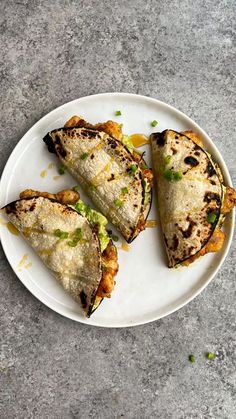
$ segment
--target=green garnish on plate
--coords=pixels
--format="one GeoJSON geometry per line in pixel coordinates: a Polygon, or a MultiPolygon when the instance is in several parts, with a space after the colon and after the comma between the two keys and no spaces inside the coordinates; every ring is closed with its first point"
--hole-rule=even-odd
{"type": "Polygon", "coordinates": [[[115,113],[116,116],[121,116],[121,111],[119,110],[118,109],[115,113]]]}
{"type": "Polygon", "coordinates": [[[158,121],[154,120],[151,122],[151,126],[154,127],[158,124],[158,121]]]}

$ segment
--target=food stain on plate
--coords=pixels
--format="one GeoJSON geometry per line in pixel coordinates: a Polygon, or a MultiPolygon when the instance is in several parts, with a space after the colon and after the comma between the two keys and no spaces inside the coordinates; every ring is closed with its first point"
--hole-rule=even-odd
{"type": "Polygon", "coordinates": [[[120,249],[125,250],[123,251],[129,252],[130,248],[128,244],[125,242],[124,241],[121,245],[120,249]]]}
{"type": "Polygon", "coordinates": [[[157,221],[155,220],[147,220],[145,224],[145,227],[148,228],[155,228],[157,225],[157,221]]]}
{"type": "Polygon", "coordinates": [[[13,224],[9,222],[6,222],[2,219],[0,219],[0,224],[4,226],[6,226],[9,231],[10,232],[14,235],[17,235],[15,236],[19,235],[19,232],[13,224]]]}
{"type": "Polygon", "coordinates": [[[21,259],[18,265],[17,264],[17,269],[20,271],[22,271],[22,268],[26,268],[27,269],[31,267],[32,265],[32,264],[30,261],[28,264],[28,256],[29,256],[28,254],[24,254],[21,259]]]}
{"type": "Polygon", "coordinates": [[[60,177],[61,179],[61,175],[55,175],[57,176],[53,176],[53,180],[55,180],[55,181],[59,179],[60,177]]]}
{"type": "Polygon", "coordinates": [[[53,168],[54,168],[55,164],[52,162],[48,164],[47,168],[42,171],[41,170],[40,176],[41,178],[45,178],[47,175],[47,171],[53,168]]]}
{"type": "Polygon", "coordinates": [[[142,134],[132,134],[130,137],[130,138],[132,142],[134,147],[137,148],[147,144],[149,144],[149,138],[146,136],[142,134]]]}

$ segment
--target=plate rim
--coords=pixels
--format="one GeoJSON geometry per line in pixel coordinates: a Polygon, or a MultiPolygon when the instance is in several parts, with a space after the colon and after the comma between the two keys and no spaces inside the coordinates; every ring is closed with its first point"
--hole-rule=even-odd
{"type": "MultiPolygon", "coordinates": [[[[177,304],[174,308],[167,310],[164,314],[153,316],[147,322],[146,318],[142,321],[138,320],[131,324],[121,324],[109,325],[105,324],[101,325],[91,319],[83,318],[79,318],[71,313],[64,312],[58,307],[55,308],[51,302],[46,302],[33,290],[24,282],[27,282],[18,275],[13,265],[8,257],[4,241],[1,240],[2,248],[10,266],[17,277],[32,295],[43,304],[55,312],[76,322],[91,326],[106,328],[122,328],[138,326],[150,323],[165,317],[179,310],[189,303],[201,293],[210,283],[220,269],[226,258],[229,252],[232,241],[235,224],[235,209],[232,210],[230,221],[230,229],[227,246],[223,249],[221,259],[218,265],[204,282],[189,298],[186,298],[184,302],[177,304]]],[[[18,149],[26,136],[30,135],[33,130],[40,124],[48,118],[54,113],[58,112],[59,110],[77,102],[90,99],[95,99],[99,97],[108,97],[119,96],[144,100],[154,104],[158,104],[177,114],[186,120],[198,130],[202,136],[206,138],[217,157],[218,160],[225,173],[226,183],[230,186],[232,186],[232,180],[226,164],[219,150],[209,136],[196,122],[183,112],[173,106],[162,101],[148,96],[124,92],[104,92],[80,97],[67,102],[53,109],[42,117],[34,124],[30,128],[21,138],[17,143],[8,158],[1,175],[0,184],[0,192],[8,167],[17,154],[18,149]]]]}

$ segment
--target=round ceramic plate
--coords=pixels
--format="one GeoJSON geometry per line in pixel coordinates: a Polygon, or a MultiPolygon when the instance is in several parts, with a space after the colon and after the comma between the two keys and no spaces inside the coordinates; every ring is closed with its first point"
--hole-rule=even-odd
{"type": "MultiPolygon", "coordinates": [[[[227,217],[225,224],[226,238],[224,247],[219,253],[207,255],[187,268],[168,269],[156,207],[156,196],[148,219],[157,220],[156,228],[147,228],[129,247],[129,251],[123,250],[121,236],[117,243],[120,269],[117,276],[115,289],[111,299],[105,299],[90,319],[85,318],[79,305],[70,298],[21,236],[12,234],[6,226],[6,221],[1,214],[1,239],[4,251],[15,273],[32,294],[47,306],[59,313],[74,320],[91,325],[107,327],[124,327],[142,324],[164,317],[185,305],[202,291],[218,271],[226,256],[232,239],[233,225],[233,214],[227,217]]],[[[58,176],[58,162],[55,156],[49,153],[42,139],[48,131],[63,126],[72,115],[79,115],[93,123],[104,121],[111,119],[123,124],[123,133],[142,133],[146,135],[169,128],[178,131],[193,130],[201,136],[207,149],[211,152],[222,168],[226,184],[230,185],[231,181],[227,168],[220,154],[206,133],[193,121],[175,108],[157,100],[137,95],[118,93],[107,93],[77,99],[54,110],[37,122],[24,136],[14,149],[6,165],[1,179],[0,202],[2,206],[18,198],[19,192],[27,188],[53,192],[76,185],[76,181],[68,174],[58,176]],[[152,120],[158,120],[158,125],[153,129],[150,124],[152,120]],[[121,116],[115,116],[115,110],[121,110],[121,116]]],[[[146,152],[146,159],[151,165],[150,146],[144,146],[141,150],[146,152]]],[[[86,196],[82,194],[84,201],[89,202],[86,196]]]]}

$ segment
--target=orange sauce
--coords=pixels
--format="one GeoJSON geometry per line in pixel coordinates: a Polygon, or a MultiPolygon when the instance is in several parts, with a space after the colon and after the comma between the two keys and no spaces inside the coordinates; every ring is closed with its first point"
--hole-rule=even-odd
{"type": "Polygon", "coordinates": [[[155,220],[147,220],[145,224],[145,227],[148,228],[153,228],[157,226],[157,221],[155,220]]]}
{"type": "Polygon", "coordinates": [[[147,144],[149,144],[149,138],[146,136],[142,134],[132,134],[130,137],[130,138],[132,142],[134,147],[137,148],[147,144]]]}
{"type": "Polygon", "coordinates": [[[10,232],[14,235],[19,235],[19,231],[17,229],[12,223],[8,222],[7,224],[6,222],[6,226],[10,232]]]}
{"type": "Polygon", "coordinates": [[[128,252],[129,250],[129,245],[125,242],[124,241],[121,245],[121,249],[128,252]]]}

